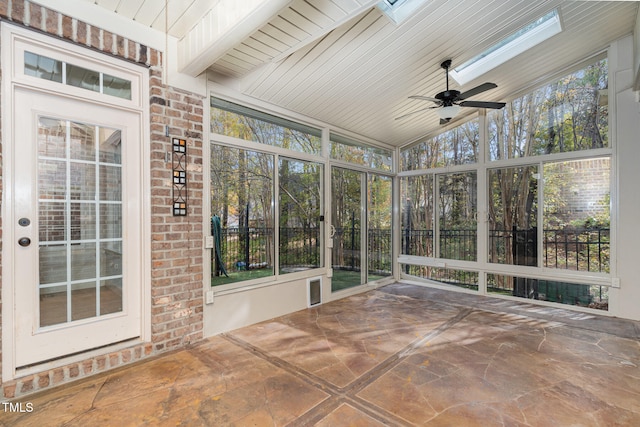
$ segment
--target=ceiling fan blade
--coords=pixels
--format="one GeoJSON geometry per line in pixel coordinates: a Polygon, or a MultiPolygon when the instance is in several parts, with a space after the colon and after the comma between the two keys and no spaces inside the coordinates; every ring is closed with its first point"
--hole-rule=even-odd
{"type": "Polygon", "coordinates": [[[456,100],[463,100],[478,94],[497,87],[498,86],[494,83],[485,83],[478,86],[460,94],[457,96],[456,100]]]}
{"type": "Polygon", "coordinates": [[[417,113],[427,110],[432,109],[439,108],[439,106],[434,106],[432,107],[428,107],[417,110],[414,111],[403,115],[395,118],[395,120],[399,120],[417,113]]]}
{"type": "Polygon", "coordinates": [[[451,118],[441,118],[440,121],[440,125],[444,125],[450,122],[451,120],[451,118]]]}
{"type": "Polygon", "coordinates": [[[410,99],[415,99],[429,101],[440,104],[442,103],[442,101],[436,98],[429,97],[417,95],[412,95],[414,96],[409,96],[410,99]]]}
{"type": "Polygon", "coordinates": [[[499,102],[493,102],[473,101],[464,101],[457,104],[463,107],[488,108],[491,109],[499,109],[503,108],[506,104],[507,103],[499,102]]]}

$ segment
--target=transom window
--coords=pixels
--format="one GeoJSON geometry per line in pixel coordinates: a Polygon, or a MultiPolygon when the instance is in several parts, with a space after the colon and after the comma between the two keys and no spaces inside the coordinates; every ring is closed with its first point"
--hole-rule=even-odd
{"type": "Polygon", "coordinates": [[[27,51],[24,51],[24,71],[25,75],[55,82],[129,100],[132,100],[132,92],[131,81],[107,74],[102,72],[96,71],[27,51]]]}
{"type": "Polygon", "coordinates": [[[321,130],[316,128],[259,111],[218,98],[211,97],[211,129],[212,133],[220,134],[304,153],[317,155],[321,154],[322,143],[321,138],[321,130]]]}

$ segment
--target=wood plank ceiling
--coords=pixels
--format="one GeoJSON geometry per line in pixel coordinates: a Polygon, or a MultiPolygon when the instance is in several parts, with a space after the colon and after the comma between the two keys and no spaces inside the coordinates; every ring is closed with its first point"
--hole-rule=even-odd
{"type": "MultiPolygon", "coordinates": [[[[439,64],[450,57],[454,65],[463,63],[498,41],[553,9],[558,10],[563,28],[562,32],[462,87],[450,79],[451,88],[463,91],[486,81],[495,82],[498,88],[482,94],[480,99],[490,101],[508,101],[524,91],[574,67],[586,58],[604,52],[611,42],[633,32],[639,2],[551,0],[427,0],[403,22],[396,24],[375,6],[375,0],[294,0],[274,17],[211,64],[210,69],[222,81],[237,80],[245,95],[328,123],[391,145],[401,146],[442,129],[433,109],[399,121],[393,118],[427,106],[425,102],[407,99],[412,94],[432,96],[445,89],[444,73],[439,64]]],[[[97,4],[164,31],[163,2],[158,0],[96,0],[97,4]]],[[[216,4],[217,0],[169,0],[170,32],[177,37],[182,37],[197,18],[216,4]]],[[[474,109],[463,109],[468,113],[474,114],[474,109]]]]}

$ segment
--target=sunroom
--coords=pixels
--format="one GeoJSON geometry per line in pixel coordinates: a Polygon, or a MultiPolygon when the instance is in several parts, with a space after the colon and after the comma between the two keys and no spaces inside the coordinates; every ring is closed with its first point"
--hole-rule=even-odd
{"type": "Polygon", "coordinates": [[[637,2],[582,1],[296,0],[93,1],[15,0],[1,2],[2,34],[3,239],[2,260],[2,381],[5,398],[25,394],[195,343],[236,329],[400,283],[511,302],[525,301],[543,309],[561,308],[580,315],[639,320],[637,270],[638,157],[639,22],[637,2]]]}

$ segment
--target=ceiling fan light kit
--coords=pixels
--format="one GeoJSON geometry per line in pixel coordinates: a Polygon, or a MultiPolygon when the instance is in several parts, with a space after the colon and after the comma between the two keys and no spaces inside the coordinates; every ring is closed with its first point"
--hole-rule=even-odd
{"type": "Polygon", "coordinates": [[[441,63],[441,67],[445,70],[446,80],[446,90],[435,95],[435,98],[417,95],[410,96],[409,98],[432,102],[437,105],[431,107],[423,108],[396,118],[397,120],[428,109],[433,109],[438,108],[437,112],[440,118],[440,124],[446,124],[460,112],[461,107],[499,109],[503,108],[506,104],[502,102],[470,101],[466,101],[466,99],[486,91],[497,87],[496,83],[484,83],[469,90],[464,92],[449,89],[449,70],[452,61],[449,59],[441,63]]]}
{"type": "Polygon", "coordinates": [[[456,116],[459,112],[461,108],[459,105],[450,105],[452,106],[447,106],[440,108],[437,112],[440,118],[446,120],[446,119],[450,119],[456,116]]]}

